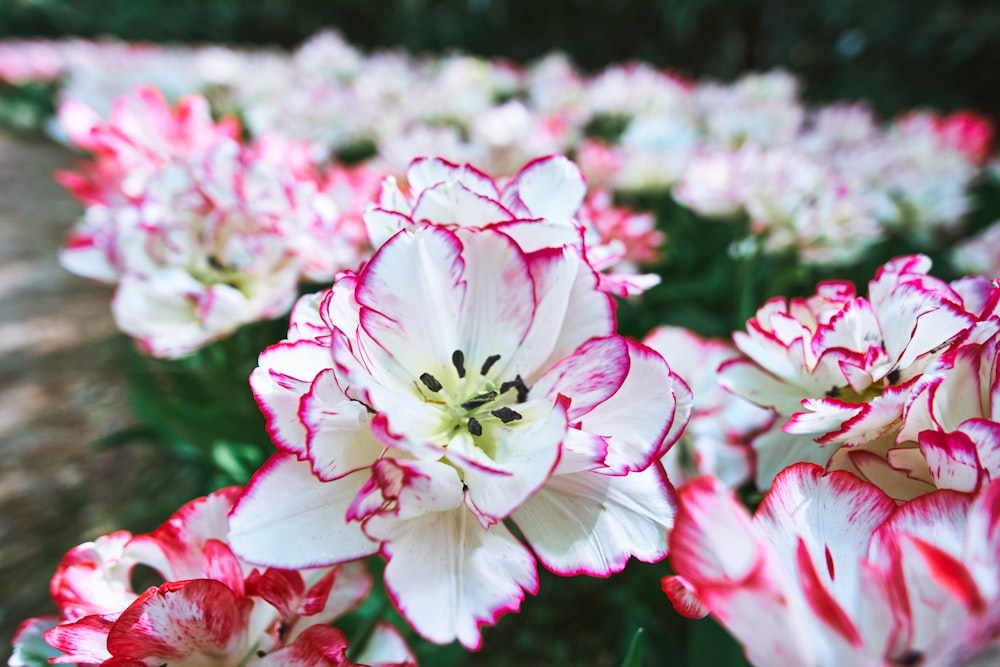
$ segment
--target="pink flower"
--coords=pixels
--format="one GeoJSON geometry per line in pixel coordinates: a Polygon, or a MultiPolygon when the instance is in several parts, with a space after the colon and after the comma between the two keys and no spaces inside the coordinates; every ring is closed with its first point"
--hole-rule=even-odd
{"type": "Polygon", "coordinates": [[[943,145],[957,150],[963,153],[973,162],[979,165],[985,164],[991,154],[994,129],[989,119],[972,111],[962,110],[937,119],[936,128],[937,136],[943,145]]]}
{"type": "MultiPolygon", "coordinates": [[[[240,490],[234,486],[186,504],[155,532],[133,537],[123,530],[71,550],[63,560],[52,581],[52,595],[60,610],[59,617],[25,623],[14,647],[45,641],[53,653],[52,662],[110,667],[130,665],[193,664],[210,658],[217,665],[333,665],[354,666],[343,657],[347,645],[342,634],[327,624],[359,604],[370,590],[371,581],[360,562],[330,568],[306,570],[258,569],[236,558],[227,545],[229,511],[240,490]],[[136,565],[150,567],[164,578],[164,583],[141,592],[132,591],[131,580],[136,565]]],[[[379,638],[386,642],[377,664],[412,664],[412,658],[389,628],[380,629],[379,638]]]]}
{"type": "Polygon", "coordinates": [[[584,226],[584,241],[589,262],[600,274],[603,290],[622,297],[641,293],[661,282],[657,274],[637,275],[638,265],[655,263],[658,259],[659,251],[666,239],[664,233],[656,228],[655,217],[649,213],[636,213],[626,208],[614,206],[609,191],[594,191],[584,202],[578,214],[578,221],[584,226]]]}
{"type": "Polygon", "coordinates": [[[753,441],[758,454],[757,484],[766,489],[776,473],[791,462],[804,461],[826,464],[838,446],[879,448],[893,442],[901,424],[904,406],[914,382],[926,366],[948,346],[967,332],[980,319],[981,297],[927,275],[930,260],[921,256],[896,258],[880,268],[869,288],[869,298],[855,296],[853,284],[838,282],[821,283],[816,294],[804,299],[772,299],[748,322],[747,331],[734,333],[734,343],[746,357],[722,365],[720,383],[729,390],[777,413],[776,425],[753,441]]]}
{"type": "MultiPolygon", "coordinates": [[[[360,273],[342,273],[327,293],[303,299],[294,311],[288,340],[264,351],[250,381],[275,441],[282,450],[257,473],[233,514],[231,537],[238,553],[250,561],[278,567],[321,566],[380,552],[388,560],[384,580],[396,604],[417,631],[434,642],[480,646],[479,627],[518,607],[525,593],[537,590],[536,557],[554,573],[606,576],[621,569],[631,556],[647,562],[663,558],[673,494],[658,460],[683,429],[690,406],[690,391],[654,351],[614,334],[611,300],[596,288],[597,277],[574,246],[527,251],[499,229],[426,225],[392,235],[360,273]],[[515,522],[531,551],[507,529],[507,518],[515,522]]],[[[456,202],[458,212],[497,210],[495,200],[483,200],[458,182],[445,191],[456,198],[424,194],[414,207],[447,215],[439,203],[456,202]]],[[[476,172],[466,172],[473,183],[484,183],[476,172]]]]}
{"type": "Polygon", "coordinates": [[[879,456],[867,450],[835,457],[830,466],[847,469],[877,484],[896,499],[908,499],[935,489],[950,489],[975,493],[1000,475],[1000,426],[997,409],[1000,404],[998,365],[1000,334],[993,319],[980,328],[990,330],[983,340],[973,340],[949,349],[931,364],[913,386],[904,408],[902,426],[892,446],[879,456]]]}
{"type": "Polygon", "coordinates": [[[233,119],[225,119],[217,123],[213,121],[207,101],[199,95],[184,96],[172,109],[159,90],[151,86],[143,86],[115,101],[109,120],[105,122],[91,109],[82,103],[71,100],[64,101],[59,108],[59,123],[76,145],[92,153],[95,162],[80,165],[80,173],[57,172],[56,179],[84,204],[109,203],[118,198],[140,196],[145,189],[147,179],[161,166],[178,158],[206,149],[221,139],[237,139],[241,126],[233,119]]]}
{"type": "Polygon", "coordinates": [[[916,664],[945,667],[985,659],[1000,640],[1000,572],[995,555],[1000,545],[995,527],[1000,519],[1000,483],[991,484],[979,497],[939,490],[899,507],[876,487],[842,471],[823,475],[821,467],[802,463],[782,471],[752,519],[727,489],[711,477],[697,480],[681,490],[681,505],[670,540],[672,565],[677,575],[664,579],[663,587],[679,612],[696,618],[710,613],[743,644],[751,663],[770,666],[885,665],[916,664]]]}

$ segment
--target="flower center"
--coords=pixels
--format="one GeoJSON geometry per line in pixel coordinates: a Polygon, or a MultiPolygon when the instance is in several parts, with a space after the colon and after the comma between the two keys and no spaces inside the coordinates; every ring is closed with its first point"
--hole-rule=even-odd
{"type": "Polygon", "coordinates": [[[446,431],[450,434],[463,428],[476,438],[483,435],[483,424],[492,421],[507,424],[520,420],[523,416],[510,405],[526,402],[530,389],[519,374],[512,380],[498,383],[488,376],[490,371],[501,358],[499,354],[489,355],[481,365],[477,381],[466,383],[467,374],[465,354],[460,350],[454,350],[451,361],[459,380],[453,391],[446,390],[444,384],[428,371],[418,377],[424,388],[436,396],[427,396],[422,390],[421,393],[428,402],[440,404],[449,421],[446,431]]]}

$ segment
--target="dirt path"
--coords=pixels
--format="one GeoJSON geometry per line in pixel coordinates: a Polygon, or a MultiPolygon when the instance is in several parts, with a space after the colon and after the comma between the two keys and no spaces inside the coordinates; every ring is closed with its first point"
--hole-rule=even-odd
{"type": "Polygon", "coordinates": [[[71,166],[73,158],[66,150],[41,140],[18,139],[0,134],[0,660],[6,665],[11,636],[24,617],[54,612],[48,596],[48,579],[63,553],[74,545],[121,527],[115,523],[131,513],[130,499],[138,489],[133,472],[154,463],[152,449],[137,444],[111,451],[95,451],[90,443],[131,423],[120,370],[128,347],[117,334],[109,312],[110,290],[69,274],[59,267],[55,256],[66,232],[82,211],[50,178],[54,168],[71,166]]]}

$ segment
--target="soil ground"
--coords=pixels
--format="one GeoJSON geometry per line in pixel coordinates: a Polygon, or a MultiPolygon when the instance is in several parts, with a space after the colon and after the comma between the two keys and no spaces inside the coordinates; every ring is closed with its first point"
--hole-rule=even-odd
{"type": "Polygon", "coordinates": [[[128,356],[128,342],[117,332],[109,312],[111,290],[65,272],[57,262],[57,251],[82,209],[51,178],[53,169],[72,167],[74,157],[65,149],[41,139],[23,139],[0,134],[0,664],[7,664],[11,637],[23,618],[55,612],[48,593],[48,580],[63,554],[77,544],[124,527],[147,529],[167,515],[150,517],[150,501],[140,491],[150,475],[159,474],[156,451],[142,442],[100,451],[93,444],[134,422],[127,405],[123,368],[128,356]]]}

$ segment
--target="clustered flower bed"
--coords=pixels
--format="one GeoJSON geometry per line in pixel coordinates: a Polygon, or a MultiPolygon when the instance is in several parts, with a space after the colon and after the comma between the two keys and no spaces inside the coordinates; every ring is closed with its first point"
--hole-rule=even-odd
{"type": "MultiPolygon", "coordinates": [[[[59,257],[67,270],[114,287],[111,312],[139,350],[134,390],[141,413],[172,451],[198,451],[207,491],[150,534],[115,533],[70,550],[51,583],[59,614],[24,622],[9,665],[408,665],[435,644],[490,649],[488,629],[544,586],[541,575],[625,578],[628,562],[667,563],[652,579],[661,606],[695,618],[712,614],[757,665],[987,665],[1000,643],[1000,419],[992,412],[1000,400],[1000,245],[988,221],[993,127],[974,113],[911,112],[883,125],[860,103],[806,108],[786,73],[749,74],[734,83],[693,82],[639,63],[584,76],[557,54],[525,67],[462,56],[422,60],[394,52],[363,55],[329,32],[287,54],[73,42],[0,44],[0,76],[10,87],[46,80],[59,89],[54,133],[88,154],[78,167],[55,176],[86,208],[59,257]]],[[[705,665],[705,654],[661,648],[651,653],[660,661],[705,665]]],[[[634,582],[621,597],[572,602],[640,609],[634,582]]],[[[641,665],[641,640],[612,659],[641,665]]],[[[655,637],[658,622],[638,614],[637,625],[655,637]]]]}

